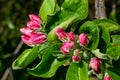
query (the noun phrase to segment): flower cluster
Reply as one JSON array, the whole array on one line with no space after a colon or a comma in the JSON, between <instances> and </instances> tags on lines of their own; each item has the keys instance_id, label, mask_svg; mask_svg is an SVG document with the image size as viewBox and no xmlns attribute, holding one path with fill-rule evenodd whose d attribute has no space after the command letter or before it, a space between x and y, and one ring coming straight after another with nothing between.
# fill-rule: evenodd
<instances>
[{"instance_id":1,"label":"flower cluster","mask_svg":"<svg viewBox=\"0 0 120 80\"><path fill-rule=\"evenodd\" d=\"M63 43L60 49L63 54L67 54L73 49L75 44L77 41L76 35L72 32L67 33L61 28L57 28L56 31L56 36L57 34L59 41L60 39ZM82 32L79 36L79 44L82 46L86 46L88 43L88 38L87 34L83 33ZM73 62L76 62L80 60L80 54L79 56L80 52L80 51L81 50L78 49L74 50L74 53L72 57Z\"/></svg>"},{"instance_id":2,"label":"flower cluster","mask_svg":"<svg viewBox=\"0 0 120 80\"><path fill-rule=\"evenodd\" d=\"M26 45L31 46L35 45L36 44L41 44L45 42L46 40L46 35L42 32L38 31L42 29L41 25L42 23L41 18L38 16L34 14L30 14L29 16L30 20L27 24L27 27L21 28L20 30L23 35L21 37L22 40Z\"/></svg>"}]
</instances>

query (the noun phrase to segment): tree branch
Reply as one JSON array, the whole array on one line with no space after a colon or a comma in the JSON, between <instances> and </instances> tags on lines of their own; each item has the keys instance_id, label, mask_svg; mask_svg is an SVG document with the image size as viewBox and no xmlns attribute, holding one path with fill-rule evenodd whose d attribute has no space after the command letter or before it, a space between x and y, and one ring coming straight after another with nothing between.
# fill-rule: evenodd
<instances>
[{"instance_id":1,"label":"tree branch","mask_svg":"<svg viewBox=\"0 0 120 80\"><path fill-rule=\"evenodd\" d=\"M95 10L96 10L95 14L95 18L98 19L104 19L108 17L106 17L105 4L104 6L105 1L103 0L95 0Z\"/></svg>"},{"instance_id":2,"label":"tree branch","mask_svg":"<svg viewBox=\"0 0 120 80\"><path fill-rule=\"evenodd\" d=\"M18 54L23 45L23 42L21 40L18 45L12 54L12 55L9 56L13 56L12 59L13 62L14 56ZM11 66L12 62L8 68L7 68L2 77L1 80L7 80L7 78L11 71L12 71Z\"/></svg>"}]
</instances>

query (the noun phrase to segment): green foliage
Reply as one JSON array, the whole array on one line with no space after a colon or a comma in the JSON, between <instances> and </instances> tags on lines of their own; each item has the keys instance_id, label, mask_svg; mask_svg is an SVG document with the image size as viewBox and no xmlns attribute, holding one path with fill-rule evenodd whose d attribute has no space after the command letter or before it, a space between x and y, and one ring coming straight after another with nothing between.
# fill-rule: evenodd
<instances>
[{"instance_id":1,"label":"green foliage","mask_svg":"<svg viewBox=\"0 0 120 80\"><path fill-rule=\"evenodd\" d=\"M89 48L92 49L96 49L98 45L99 41L99 31L100 31L98 27L94 22L88 21L84 23L79 29L79 33L86 33L90 35L91 37L90 41L88 45Z\"/></svg>"},{"instance_id":2,"label":"green foliage","mask_svg":"<svg viewBox=\"0 0 120 80\"><path fill-rule=\"evenodd\" d=\"M120 68L114 69L115 66L116 65L110 62L114 62L118 63L120 58L120 34L119 36L120 29L120 25L113 21L108 19L103 19L93 20L89 21L87 17L88 17L88 0L64 0L58 5L59 1L55 0L44 0L40 8L39 15L41 17L42 21L43 32L45 32L47 37L47 41L43 44L34 45L32 49L27 49L20 54L20 56L13 62L12 67L12 68L16 70L18 69L22 69L26 67L28 68L27 71L32 75L38 77L46 78L50 78L54 76L59 68L62 66L67 66L66 80L94 80L95 78L102 79L104 78L105 74L107 74L112 77L113 80L119 80L120 78L119 74L120 74L117 70L120 70ZM75 41L73 41L74 44L72 49L70 51L68 47L66 48L65 46L65 50L68 52L64 55L61 50L61 46L63 46L63 43L68 41L69 43L68 35L65 39L65 41L61 40L58 40L58 38L55 32L57 28L61 28L65 30L66 33L73 31L74 31L75 35ZM90 66L90 62L93 57L95 57L99 58L100 62L100 66L99 67L100 73L95 72L93 68ZM87 45L81 45L81 44L78 36L82 33L83 33L87 34L88 40L88 41ZM73 60L74 56L78 56L76 57L80 59L78 61L74 61L78 59ZM35 67L29 67L29 64L33 65ZM11 29L14 27L9 24L9 26ZM74 51L78 49L81 51L76 52ZM32 62L37 60L37 62ZM37 58L38 56L39 58L38 60ZM109 68L112 67L112 69ZM96 64L95 67L97 66Z\"/></svg>"},{"instance_id":3,"label":"green foliage","mask_svg":"<svg viewBox=\"0 0 120 80\"><path fill-rule=\"evenodd\" d=\"M38 55L38 51L39 47L37 46L33 47L32 49L28 49L23 52L13 63L12 68L15 69L21 69L25 67L31 63L31 62L35 60Z\"/></svg>"},{"instance_id":4,"label":"green foliage","mask_svg":"<svg viewBox=\"0 0 120 80\"><path fill-rule=\"evenodd\" d=\"M87 67L88 67L86 62L74 63L75 62L71 63L68 69L66 77L66 80L88 80L88 71Z\"/></svg>"},{"instance_id":5,"label":"green foliage","mask_svg":"<svg viewBox=\"0 0 120 80\"><path fill-rule=\"evenodd\" d=\"M48 39L47 37L48 41L52 42L53 41L57 38L55 32L57 28L63 28L65 31L73 22L80 21L86 18L88 14L88 1L86 0L75 0L77 1L73 0L65 0L61 7L61 11L57 14L55 15L57 16L53 16L53 18L56 18L52 20L56 20L54 21L56 22L52 21L51 26L47 26L46 29L52 30L48 33ZM55 19L57 18L57 20Z\"/></svg>"},{"instance_id":6,"label":"green foliage","mask_svg":"<svg viewBox=\"0 0 120 80\"><path fill-rule=\"evenodd\" d=\"M52 54L53 53L55 52L53 51L58 51L59 49L60 48L55 48L60 45L55 45L57 44L53 45L48 48L44 51L44 56L43 54L42 59L39 64L35 67L31 69L28 69L28 72L33 75L40 77L48 78L54 76L55 74L57 69L61 66L67 62L67 59L60 60L56 59L55 58Z\"/></svg>"},{"instance_id":7,"label":"green foliage","mask_svg":"<svg viewBox=\"0 0 120 80\"><path fill-rule=\"evenodd\" d=\"M103 26L107 28L109 31L110 32L115 32L120 31L120 25L115 22L111 21L113 20L106 19L103 19L99 20L94 20L94 24L95 23L99 26Z\"/></svg>"},{"instance_id":8,"label":"green foliage","mask_svg":"<svg viewBox=\"0 0 120 80\"><path fill-rule=\"evenodd\" d=\"M48 17L54 15L56 11L57 9L58 11L58 5L56 4L56 0L44 0L44 1L40 9L39 16L41 16L42 19L44 23L47 23Z\"/></svg>"},{"instance_id":9,"label":"green foliage","mask_svg":"<svg viewBox=\"0 0 120 80\"><path fill-rule=\"evenodd\" d=\"M107 71L107 73L111 76L113 80L119 80L120 78L120 74L119 76L117 72L116 74L116 70L113 68L109 68Z\"/></svg>"}]
</instances>

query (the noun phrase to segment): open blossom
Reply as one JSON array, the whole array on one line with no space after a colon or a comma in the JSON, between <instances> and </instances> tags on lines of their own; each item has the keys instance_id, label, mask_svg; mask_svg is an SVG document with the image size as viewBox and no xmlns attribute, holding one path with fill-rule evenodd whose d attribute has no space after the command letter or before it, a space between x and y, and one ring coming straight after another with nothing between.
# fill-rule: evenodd
<instances>
[{"instance_id":1,"label":"open blossom","mask_svg":"<svg viewBox=\"0 0 120 80\"><path fill-rule=\"evenodd\" d=\"M101 63L99 59L95 57L96 58L92 58L90 62L90 67L97 73L101 72L100 71L100 67Z\"/></svg>"},{"instance_id":2,"label":"open blossom","mask_svg":"<svg viewBox=\"0 0 120 80\"><path fill-rule=\"evenodd\" d=\"M107 74L104 78L104 80L112 80L112 78L108 75Z\"/></svg>"},{"instance_id":3,"label":"open blossom","mask_svg":"<svg viewBox=\"0 0 120 80\"><path fill-rule=\"evenodd\" d=\"M85 46L88 42L88 38L87 34L83 33L79 35L79 41L81 45Z\"/></svg>"},{"instance_id":4,"label":"open blossom","mask_svg":"<svg viewBox=\"0 0 120 80\"><path fill-rule=\"evenodd\" d=\"M32 31L31 36L23 35L21 37L23 42L29 46L31 46L35 44L41 44L45 42L46 41L46 37L45 34L41 33L37 33L33 32Z\"/></svg>"},{"instance_id":5,"label":"open blossom","mask_svg":"<svg viewBox=\"0 0 120 80\"><path fill-rule=\"evenodd\" d=\"M65 31L61 28L57 28L56 30L56 34L60 40L63 40L67 38L67 35Z\"/></svg>"},{"instance_id":6,"label":"open blossom","mask_svg":"<svg viewBox=\"0 0 120 80\"><path fill-rule=\"evenodd\" d=\"M69 32L68 35L69 42L70 41L75 41L75 34L73 32Z\"/></svg>"},{"instance_id":7,"label":"open blossom","mask_svg":"<svg viewBox=\"0 0 120 80\"><path fill-rule=\"evenodd\" d=\"M64 42L61 47L60 49L63 54L67 54L73 47L74 46L74 42Z\"/></svg>"},{"instance_id":8,"label":"open blossom","mask_svg":"<svg viewBox=\"0 0 120 80\"><path fill-rule=\"evenodd\" d=\"M78 62L80 60L80 56L75 55L73 56L72 57L72 61L74 62Z\"/></svg>"}]
</instances>

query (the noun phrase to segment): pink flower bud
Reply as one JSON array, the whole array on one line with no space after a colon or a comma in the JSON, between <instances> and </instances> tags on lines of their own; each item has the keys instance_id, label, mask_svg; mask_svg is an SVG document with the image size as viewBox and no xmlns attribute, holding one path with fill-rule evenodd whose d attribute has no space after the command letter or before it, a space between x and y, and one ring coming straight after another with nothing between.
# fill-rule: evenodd
<instances>
[{"instance_id":1,"label":"pink flower bud","mask_svg":"<svg viewBox=\"0 0 120 80\"><path fill-rule=\"evenodd\" d=\"M23 33L25 35L30 36L32 31L30 28L26 27L25 28L21 28L20 30L22 34Z\"/></svg>"},{"instance_id":2,"label":"pink flower bud","mask_svg":"<svg viewBox=\"0 0 120 80\"><path fill-rule=\"evenodd\" d=\"M29 14L29 17L31 21L38 21L41 25L41 21L42 22L40 17L37 15L33 14Z\"/></svg>"},{"instance_id":3,"label":"pink flower bud","mask_svg":"<svg viewBox=\"0 0 120 80\"><path fill-rule=\"evenodd\" d=\"M81 45L85 46L88 42L88 38L87 34L83 33L79 35L79 41Z\"/></svg>"},{"instance_id":4,"label":"pink flower bud","mask_svg":"<svg viewBox=\"0 0 120 80\"><path fill-rule=\"evenodd\" d=\"M64 42L61 47L60 49L63 54L67 54L73 47L74 46L74 42Z\"/></svg>"},{"instance_id":5,"label":"pink flower bud","mask_svg":"<svg viewBox=\"0 0 120 80\"><path fill-rule=\"evenodd\" d=\"M67 38L67 35L65 31L61 28L57 28L56 33L56 34L60 40L63 40Z\"/></svg>"},{"instance_id":6,"label":"pink flower bud","mask_svg":"<svg viewBox=\"0 0 120 80\"><path fill-rule=\"evenodd\" d=\"M45 34L41 33L31 32L31 36L23 35L21 37L23 42L29 46L31 46L35 44L41 44L45 42L46 41L46 37Z\"/></svg>"},{"instance_id":7,"label":"pink flower bud","mask_svg":"<svg viewBox=\"0 0 120 80\"><path fill-rule=\"evenodd\" d=\"M31 38L30 39L33 45L34 44L41 44L45 42L46 41L46 37L45 34L41 33L37 33L33 32L31 34Z\"/></svg>"},{"instance_id":8,"label":"pink flower bud","mask_svg":"<svg viewBox=\"0 0 120 80\"><path fill-rule=\"evenodd\" d=\"M70 41L75 41L75 34L73 32L69 32L68 35L69 42Z\"/></svg>"},{"instance_id":9,"label":"pink flower bud","mask_svg":"<svg viewBox=\"0 0 120 80\"><path fill-rule=\"evenodd\" d=\"M73 56L72 57L73 62L78 62L80 60L80 56L75 55Z\"/></svg>"},{"instance_id":10,"label":"pink flower bud","mask_svg":"<svg viewBox=\"0 0 120 80\"><path fill-rule=\"evenodd\" d=\"M95 57L96 58L92 58L90 62L90 68L91 66L93 70L97 73L101 72L100 71L100 65L101 63L99 59Z\"/></svg>"},{"instance_id":11,"label":"pink flower bud","mask_svg":"<svg viewBox=\"0 0 120 80\"><path fill-rule=\"evenodd\" d=\"M32 29L32 30L41 28L41 26L39 22L34 20L35 21L29 21L27 24L28 28Z\"/></svg>"},{"instance_id":12,"label":"pink flower bud","mask_svg":"<svg viewBox=\"0 0 120 80\"><path fill-rule=\"evenodd\" d=\"M32 44L30 40L30 37L26 35L22 35L21 38L24 43L29 46L32 46Z\"/></svg>"},{"instance_id":13,"label":"pink flower bud","mask_svg":"<svg viewBox=\"0 0 120 80\"><path fill-rule=\"evenodd\" d=\"M112 80L112 78L108 75L107 74L104 78L104 80Z\"/></svg>"}]
</instances>

